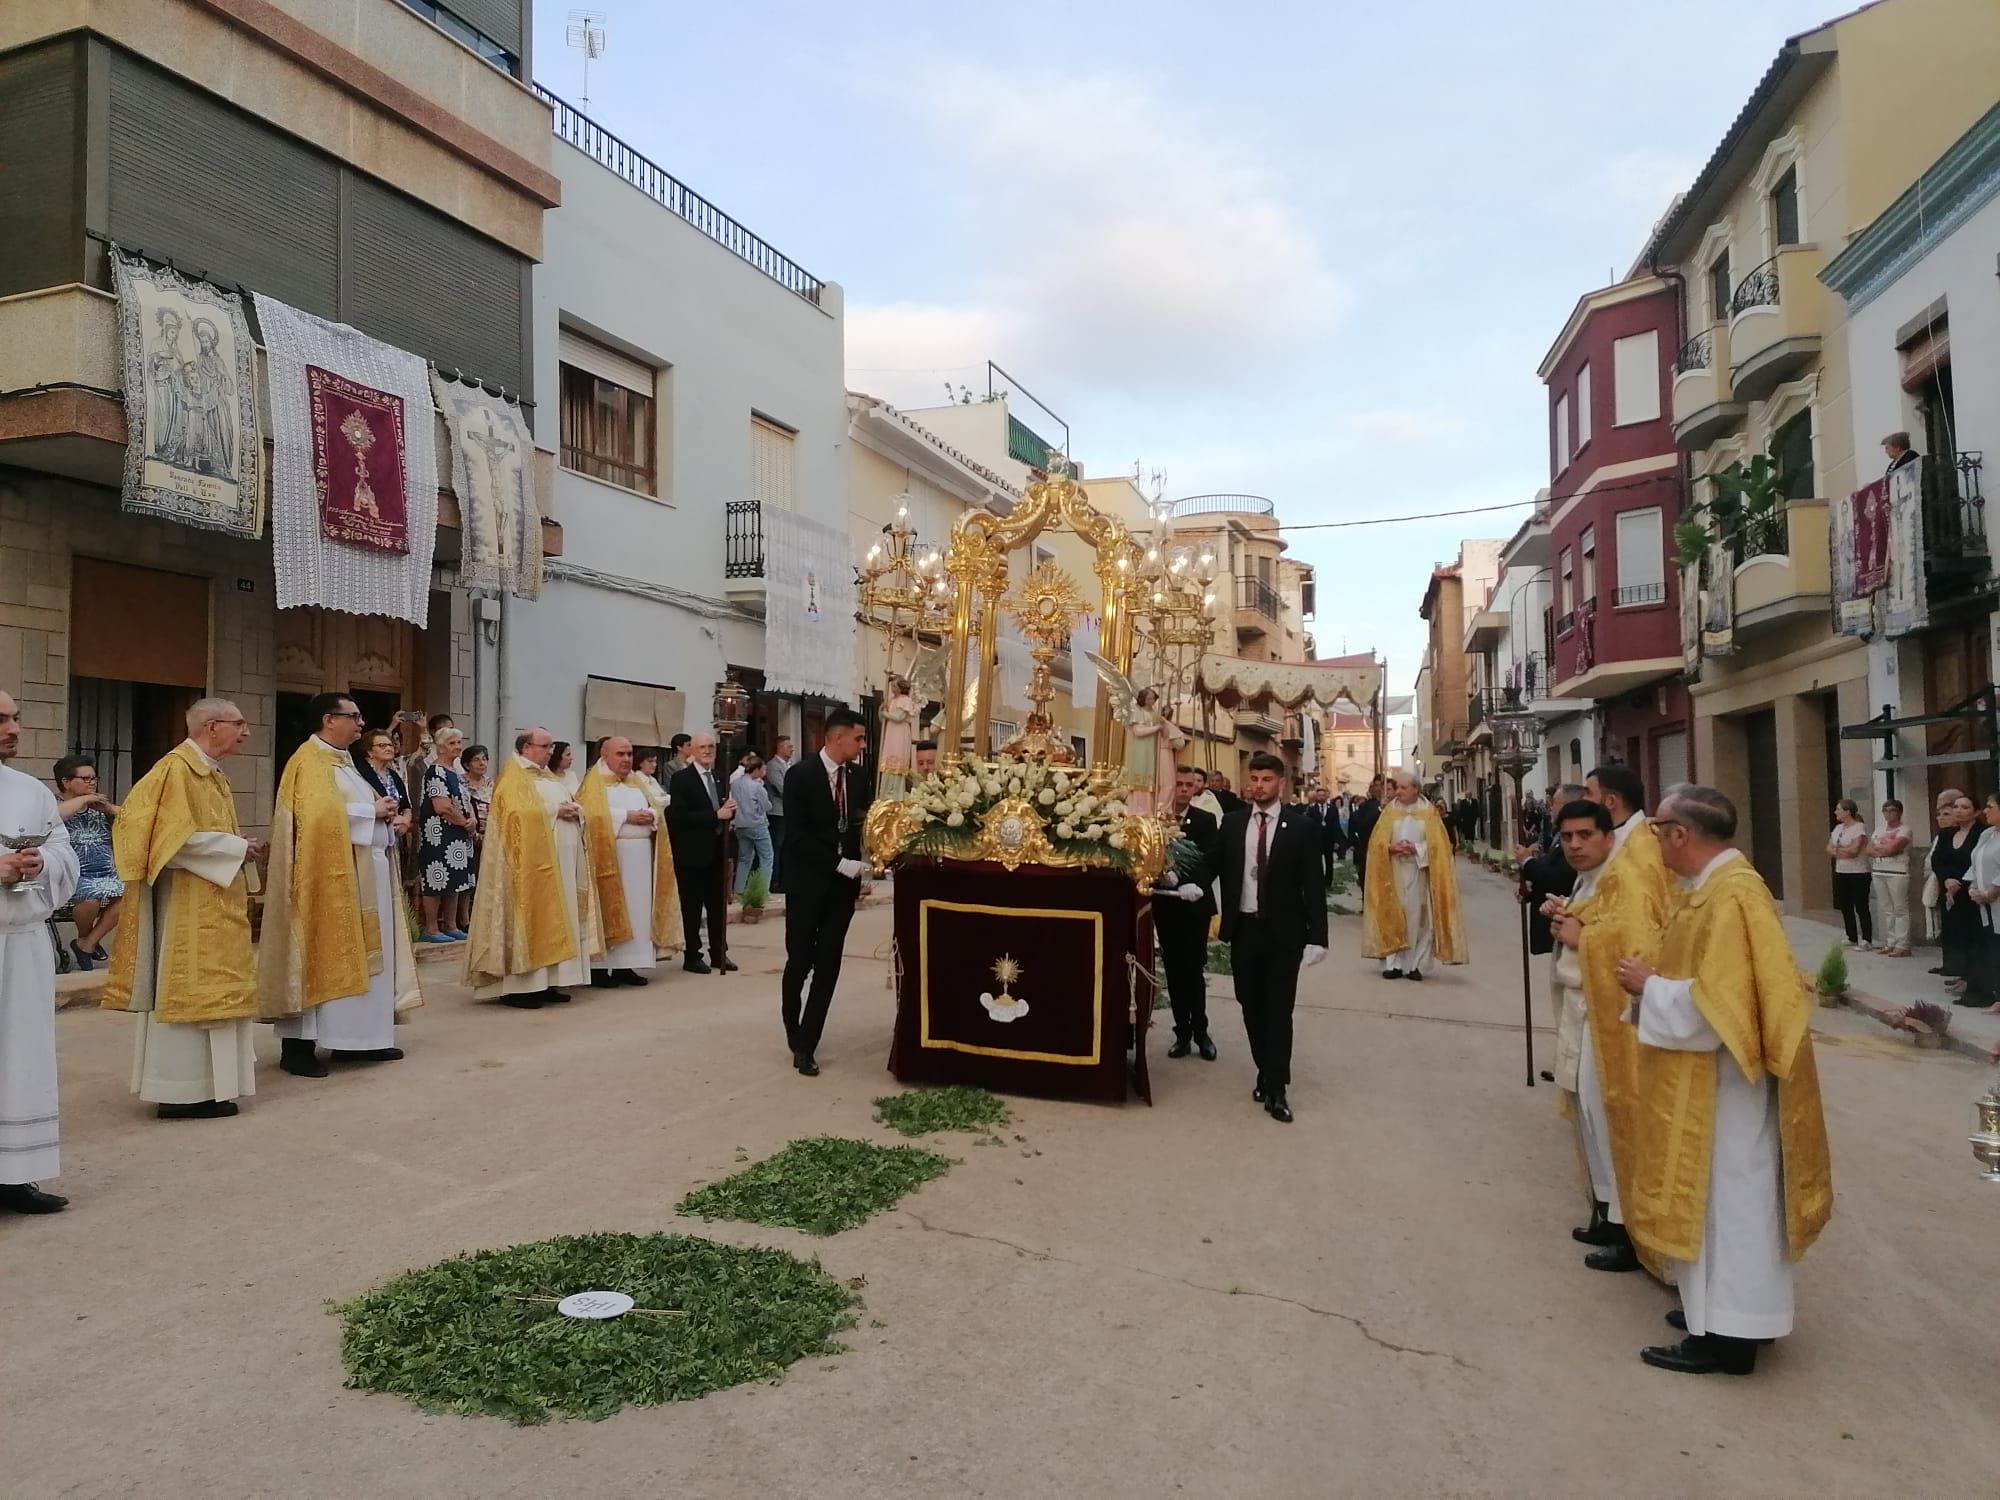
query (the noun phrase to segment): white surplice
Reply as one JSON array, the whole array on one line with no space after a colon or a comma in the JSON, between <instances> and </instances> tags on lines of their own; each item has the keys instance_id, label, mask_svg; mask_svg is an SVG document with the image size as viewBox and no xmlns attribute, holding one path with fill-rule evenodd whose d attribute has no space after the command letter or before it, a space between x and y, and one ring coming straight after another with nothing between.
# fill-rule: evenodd
<instances>
[{"instance_id":1,"label":"white surplice","mask_svg":"<svg viewBox=\"0 0 2000 1500\"><path fill-rule=\"evenodd\" d=\"M0 765L0 835L48 835L41 847L43 873L16 886L0 886L0 1185L22 1184L57 1177L60 1172L54 952L46 919L74 896L79 865L51 792L32 777Z\"/></svg>"},{"instance_id":2,"label":"white surplice","mask_svg":"<svg viewBox=\"0 0 2000 1500\"><path fill-rule=\"evenodd\" d=\"M559 777L534 776L531 781L552 824L557 858L558 892L575 949L573 955L559 963L522 974L505 975L494 983L474 988L474 999L485 1000L512 994L536 993L551 988L587 983L589 979L589 956L583 952L577 897L579 873L583 856L582 822L558 817L558 808L574 799L568 784ZM527 769L540 769L517 754L517 765Z\"/></svg>"},{"instance_id":3,"label":"white surplice","mask_svg":"<svg viewBox=\"0 0 2000 1500\"><path fill-rule=\"evenodd\" d=\"M1680 1290L1688 1333L1775 1340L1793 1331L1794 1282L1787 1250L1777 1079L1751 1084L1693 999L1693 980L1648 979L1638 1005L1639 1040L1643 1046L1719 1054L1710 1178L1701 1251L1694 1263L1668 1261L1669 1274ZM1686 888L1697 888L1723 864L1742 855L1732 848L1717 856Z\"/></svg>"},{"instance_id":4,"label":"white surplice","mask_svg":"<svg viewBox=\"0 0 2000 1500\"><path fill-rule=\"evenodd\" d=\"M382 956L381 973L371 976L368 990L306 1008L300 1015L277 1021L275 1031L280 1038L309 1040L334 1051L373 1051L395 1047L398 942L393 923L401 919L402 903L394 881L389 856L393 837L387 820L376 817L376 792L352 765L343 763L334 767L336 786L345 804L352 845L369 850L367 868L372 876ZM330 752L339 750L320 741Z\"/></svg>"},{"instance_id":5,"label":"white surplice","mask_svg":"<svg viewBox=\"0 0 2000 1500\"><path fill-rule=\"evenodd\" d=\"M609 946L608 951L591 965L596 969L650 970L657 965L657 950L652 939L652 907L654 891L655 850L654 839L660 832L658 824L647 828L626 822L628 812L654 810L644 789L616 782L605 789L615 836L614 845L617 857L619 876L633 935L628 941Z\"/></svg>"},{"instance_id":6,"label":"white surplice","mask_svg":"<svg viewBox=\"0 0 2000 1500\"><path fill-rule=\"evenodd\" d=\"M1554 968L1560 1017L1558 1030L1557 1083L1572 1093L1594 1201L1605 1203L1610 1222L1624 1222L1610 1151L1610 1129L1597 1070L1578 951L1558 943ZM1580 873L1568 900L1577 905L1594 892L1599 877L1610 863L1608 857L1604 865Z\"/></svg>"},{"instance_id":7,"label":"white surplice","mask_svg":"<svg viewBox=\"0 0 2000 1500\"><path fill-rule=\"evenodd\" d=\"M1434 954L1428 875L1429 850L1426 823L1419 815L1395 813L1396 804L1391 802L1389 815L1393 818L1390 841L1403 841L1414 845L1414 856L1391 856L1395 890L1405 916L1407 949L1383 957L1383 971L1423 971L1431 966Z\"/></svg>"}]
</instances>

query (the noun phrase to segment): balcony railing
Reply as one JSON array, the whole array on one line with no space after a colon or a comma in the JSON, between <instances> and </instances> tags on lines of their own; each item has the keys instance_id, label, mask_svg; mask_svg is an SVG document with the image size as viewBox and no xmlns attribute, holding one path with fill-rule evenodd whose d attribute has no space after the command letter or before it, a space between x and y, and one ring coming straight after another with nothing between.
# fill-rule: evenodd
<instances>
[{"instance_id":1,"label":"balcony railing","mask_svg":"<svg viewBox=\"0 0 2000 1500\"><path fill-rule=\"evenodd\" d=\"M1514 662L1509 672L1509 685L1516 689L1524 703L1546 695L1549 679L1546 656L1540 651L1530 653Z\"/></svg>"},{"instance_id":2,"label":"balcony railing","mask_svg":"<svg viewBox=\"0 0 2000 1500\"><path fill-rule=\"evenodd\" d=\"M1923 458L1924 472L1925 541L1929 553L1947 558L1976 558L1988 555L1982 486L1983 453L1965 450L1948 463L1940 463L1930 456Z\"/></svg>"},{"instance_id":3,"label":"balcony railing","mask_svg":"<svg viewBox=\"0 0 2000 1500\"><path fill-rule=\"evenodd\" d=\"M1468 699L1467 723L1470 730L1476 730L1488 719L1501 710L1505 703L1506 697L1505 689L1490 687L1471 690Z\"/></svg>"},{"instance_id":4,"label":"balcony railing","mask_svg":"<svg viewBox=\"0 0 2000 1500\"><path fill-rule=\"evenodd\" d=\"M1271 585L1256 577L1240 577L1237 581L1237 596L1239 609L1258 613L1275 622L1280 618L1282 603L1280 596Z\"/></svg>"},{"instance_id":5,"label":"balcony railing","mask_svg":"<svg viewBox=\"0 0 2000 1500\"><path fill-rule=\"evenodd\" d=\"M1667 585L1663 582L1622 586L1615 590L1615 602L1616 606L1639 605L1665 602L1667 596Z\"/></svg>"},{"instance_id":6,"label":"balcony railing","mask_svg":"<svg viewBox=\"0 0 2000 1500\"><path fill-rule=\"evenodd\" d=\"M552 107L554 133L768 277L817 307L825 284L672 175L538 83L533 91Z\"/></svg>"},{"instance_id":7,"label":"balcony railing","mask_svg":"<svg viewBox=\"0 0 2000 1500\"><path fill-rule=\"evenodd\" d=\"M765 566L760 503L753 500L727 502L725 509L725 578L764 578Z\"/></svg>"},{"instance_id":8,"label":"balcony railing","mask_svg":"<svg viewBox=\"0 0 2000 1500\"><path fill-rule=\"evenodd\" d=\"M1683 374L1711 368L1714 354L1714 334L1712 329L1705 329L1691 337L1681 348L1675 360L1675 374Z\"/></svg>"},{"instance_id":9,"label":"balcony railing","mask_svg":"<svg viewBox=\"0 0 2000 1500\"><path fill-rule=\"evenodd\" d=\"M1780 284L1777 258L1773 257L1747 273L1734 290L1730 305L1732 314L1739 314L1753 308L1778 306L1780 301Z\"/></svg>"},{"instance_id":10,"label":"balcony railing","mask_svg":"<svg viewBox=\"0 0 2000 1500\"><path fill-rule=\"evenodd\" d=\"M1788 552L1789 538L1786 512L1781 505L1769 513L1748 519L1736 537L1733 546L1735 561L1739 564L1755 557L1779 555Z\"/></svg>"},{"instance_id":11,"label":"balcony railing","mask_svg":"<svg viewBox=\"0 0 2000 1500\"><path fill-rule=\"evenodd\" d=\"M1268 517L1275 516L1275 503L1266 497L1232 493L1211 493L1184 497L1173 502L1172 511L1176 518L1208 514L1239 513Z\"/></svg>"},{"instance_id":12,"label":"balcony railing","mask_svg":"<svg viewBox=\"0 0 2000 1500\"><path fill-rule=\"evenodd\" d=\"M1557 636L1564 636L1570 633L1574 627L1577 614L1573 611L1559 615L1556 620L1555 629Z\"/></svg>"}]
</instances>

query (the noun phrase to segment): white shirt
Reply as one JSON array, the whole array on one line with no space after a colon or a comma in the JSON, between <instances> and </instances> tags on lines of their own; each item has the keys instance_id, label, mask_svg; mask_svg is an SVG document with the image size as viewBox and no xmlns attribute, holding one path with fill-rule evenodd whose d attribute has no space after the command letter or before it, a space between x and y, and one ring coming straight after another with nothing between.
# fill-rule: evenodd
<instances>
[{"instance_id":1,"label":"white shirt","mask_svg":"<svg viewBox=\"0 0 2000 1500\"><path fill-rule=\"evenodd\" d=\"M1910 872L1911 834L1908 825L1899 823L1893 827L1886 825L1877 832L1876 838L1899 836L1904 840L1905 847L1899 854L1873 857L1871 864L1873 873L1880 875L1898 875L1908 878Z\"/></svg>"},{"instance_id":2,"label":"white shirt","mask_svg":"<svg viewBox=\"0 0 2000 1500\"><path fill-rule=\"evenodd\" d=\"M827 775L830 792L835 792L836 807L840 807L840 800L836 790L841 784L841 776L844 763L834 760L824 748L819 756Z\"/></svg>"},{"instance_id":3,"label":"white shirt","mask_svg":"<svg viewBox=\"0 0 2000 1500\"><path fill-rule=\"evenodd\" d=\"M1838 848L1849 852L1835 856L1834 866L1837 873L1852 874L1865 874L1871 871L1871 862L1866 852L1870 831L1865 825L1858 823L1837 825L1833 828L1830 841Z\"/></svg>"},{"instance_id":4,"label":"white shirt","mask_svg":"<svg viewBox=\"0 0 2000 1500\"><path fill-rule=\"evenodd\" d=\"M1279 823L1281 804L1274 802L1266 806L1251 803L1249 807L1250 815L1246 821L1243 876L1239 906L1239 911L1255 914L1260 911L1261 894L1257 870L1257 853L1260 815L1266 820L1263 825L1266 861L1268 861Z\"/></svg>"}]
</instances>

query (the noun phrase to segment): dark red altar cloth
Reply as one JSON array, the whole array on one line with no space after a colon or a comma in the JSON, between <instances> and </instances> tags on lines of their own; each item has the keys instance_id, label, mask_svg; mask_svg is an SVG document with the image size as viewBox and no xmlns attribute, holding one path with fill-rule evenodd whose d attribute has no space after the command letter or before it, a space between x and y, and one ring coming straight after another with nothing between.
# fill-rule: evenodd
<instances>
[{"instance_id":1,"label":"dark red altar cloth","mask_svg":"<svg viewBox=\"0 0 2000 1500\"><path fill-rule=\"evenodd\" d=\"M894 929L900 967L897 1016L889 1068L901 1082L974 1085L1017 1094L1123 1102L1129 1085L1150 1103L1143 1033L1153 1007L1150 987L1141 979L1135 1050L1132 960L1147 972L1152 967L1149 907L1129 877L1110 869L1005 868L994 863L912 860L898 864L894 884ZM1018 965L1018 977L1002 978L995 969L1006 958Z\"/></svg>"}]
</instances>

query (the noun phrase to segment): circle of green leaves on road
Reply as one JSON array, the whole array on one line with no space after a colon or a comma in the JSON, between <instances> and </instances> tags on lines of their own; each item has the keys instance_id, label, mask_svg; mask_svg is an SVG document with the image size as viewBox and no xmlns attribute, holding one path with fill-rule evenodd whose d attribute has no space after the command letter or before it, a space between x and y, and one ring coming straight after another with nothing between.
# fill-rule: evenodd
<instances>
[{"instance_id":1,"label":"circle of green leaves on road","mask_svg":"<svg viewBox=\"0 0 2000 1500\"><path fill-rule=\"evenodd\" d=\"M854 1296L816 1265L779 1251L726 1245L682 1235L600 1233L562 1237L463 1256L411 1272L332 1310L345 1321L342 1348L349 1387L401 1394L428 1410L494 1415L527 1425L558 1415L599 1421L623 1408L694 1399L743 1382L772 1379L800 1358L841 1352L834 1335L853 1323ZM555 1312L555 1299L592 1288L622 1291L635 1298L635 1311L603 1321L574 1320Z\"/></svg>"},{"instance_id":2,"label":"circle of green leaves on road","mask_svg":"<svg viewBox=\"0 0 2000 1500\"><path fill-rule=\"evenodd\" d=\"M677 1211L693 1217L734 1220L797 1229L816 1235L830 1235L857 1226L919 1186L950 1169L950 1158L911 1146L885 1147L862 1141L823 1137L795 1141L765 1160L686 1195Z\"/></svg>"},{"instance_id":3,"label":"circle of green leaves on road","mask_svg":"<svg viewBox=\"0 0 2000 1500\"><path fill-rule=\"evenodd\" d=\"M972 1131L998 1129L1012 1122L1008 1106L995 1094L983 1088L960 1085L915 1088L900 1094L874 1099L877 1120L908 1138L941 1131Z\"/></svg>"}]
</instances>

